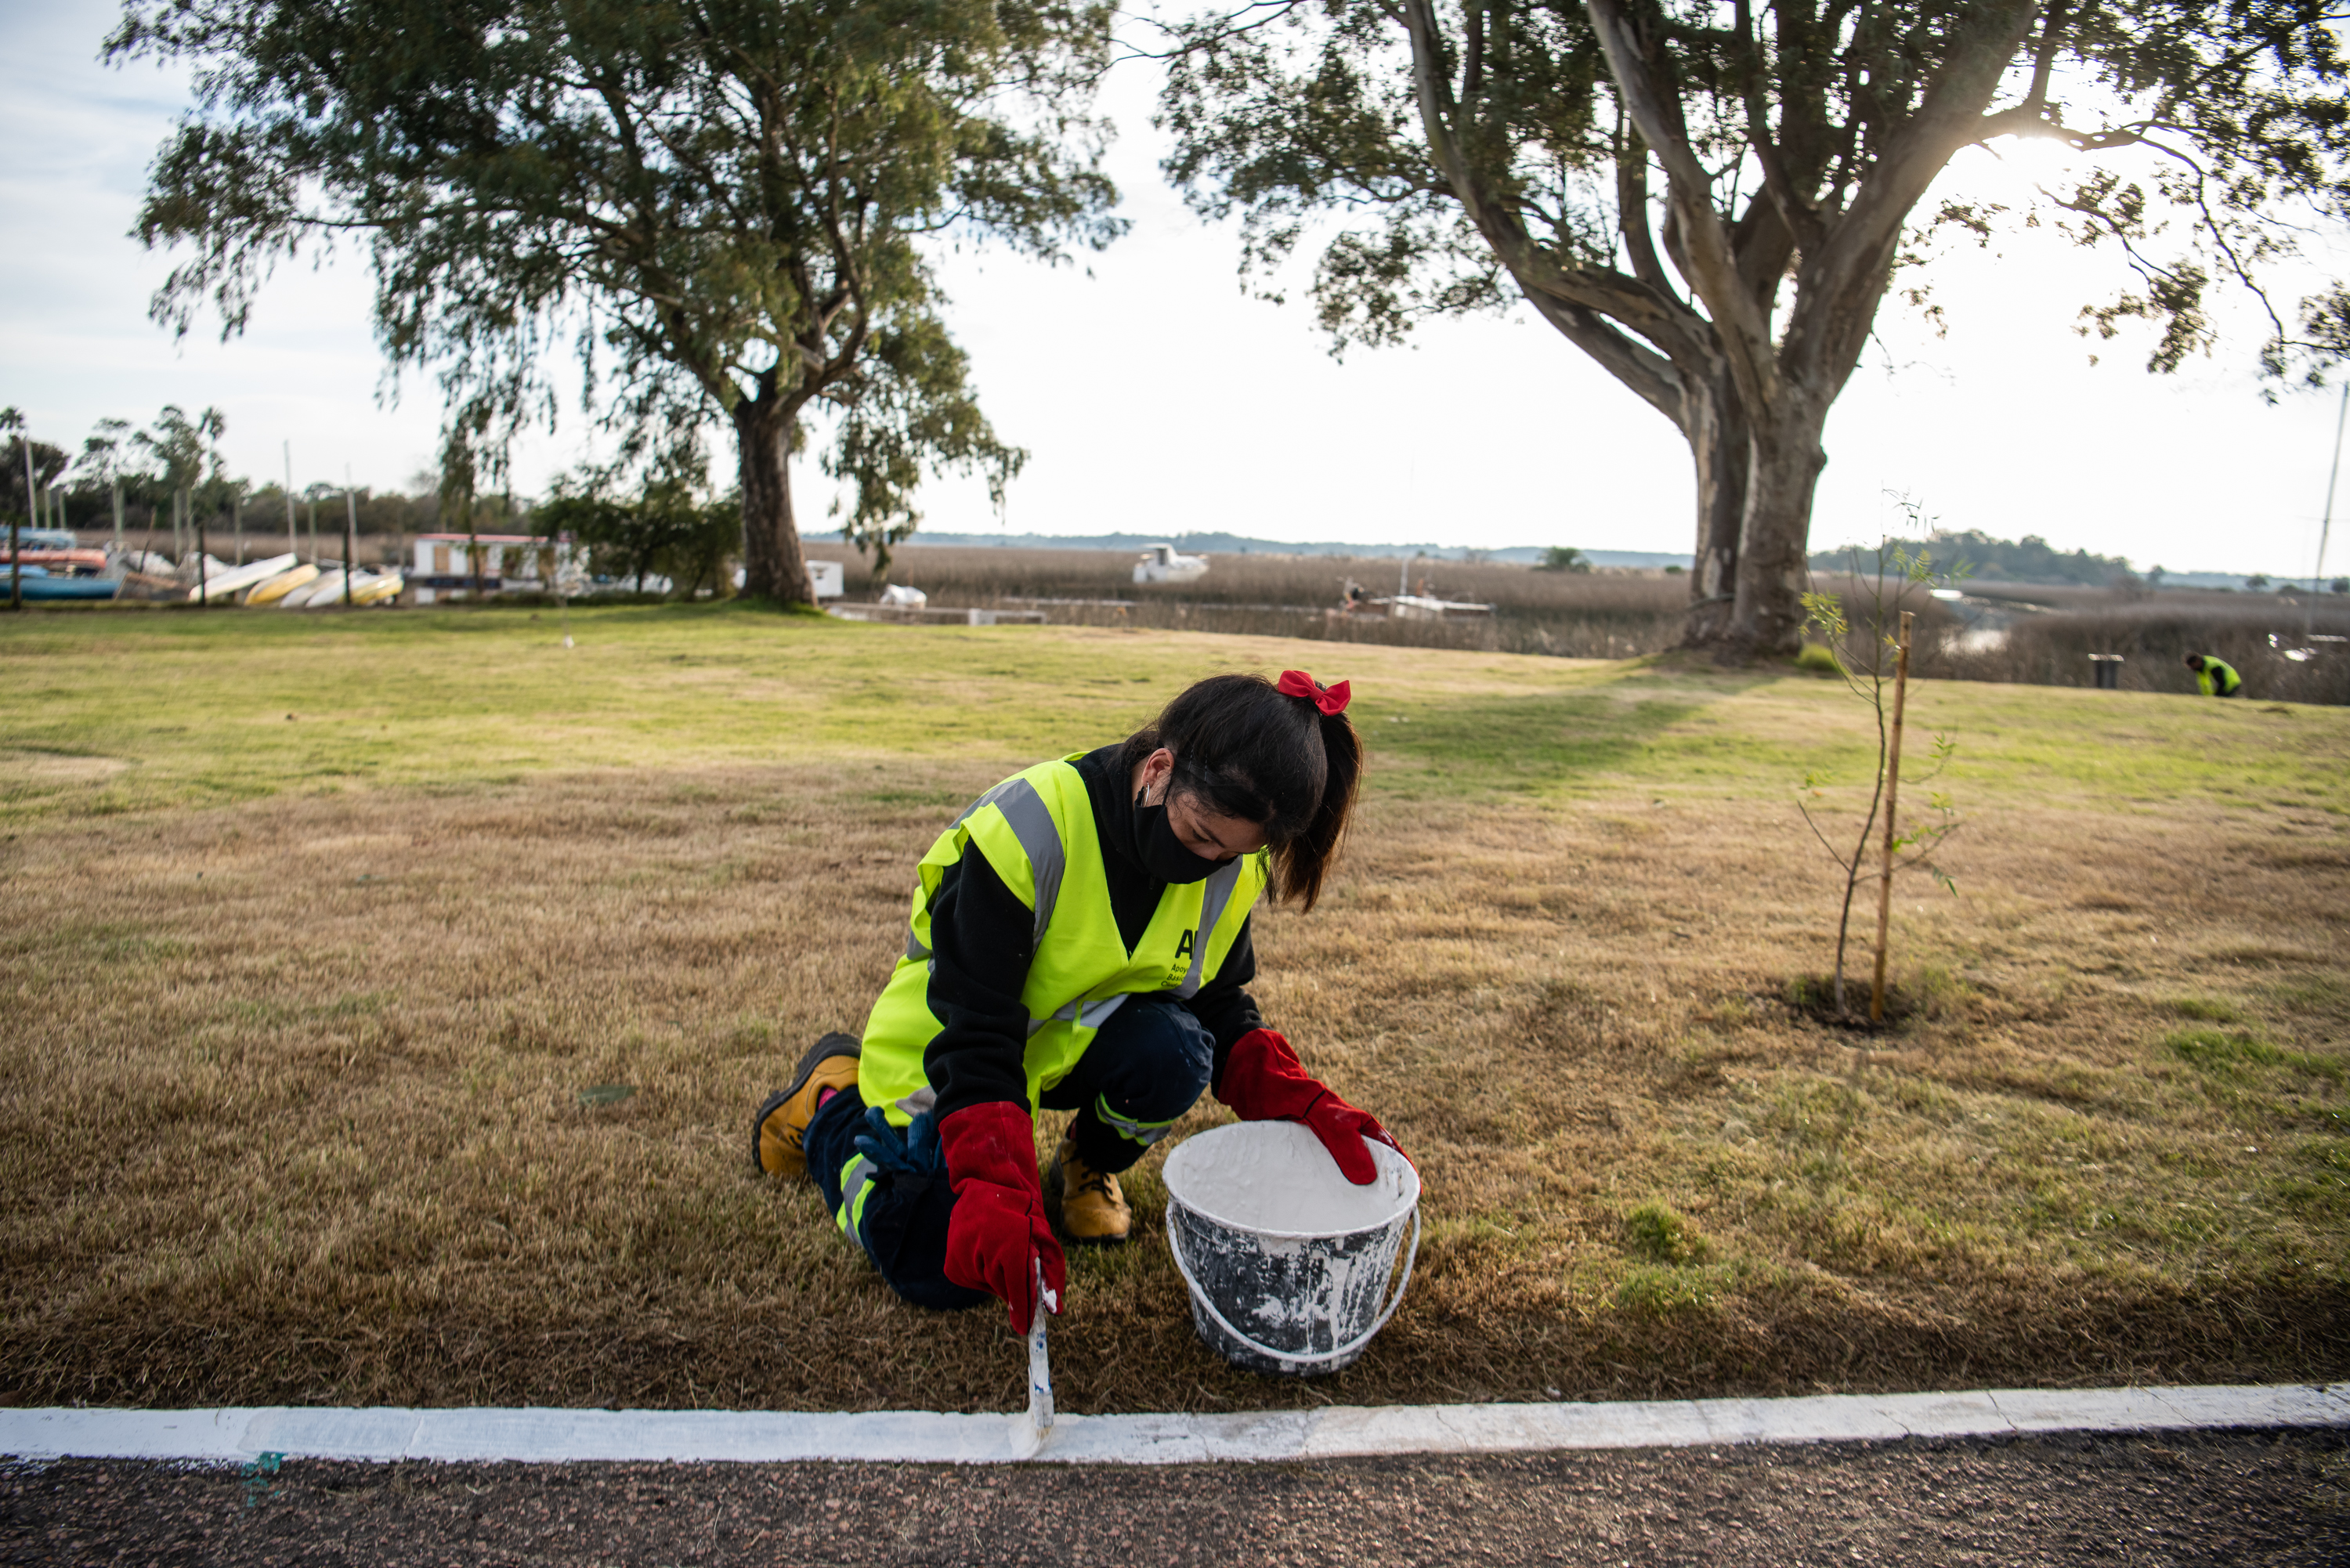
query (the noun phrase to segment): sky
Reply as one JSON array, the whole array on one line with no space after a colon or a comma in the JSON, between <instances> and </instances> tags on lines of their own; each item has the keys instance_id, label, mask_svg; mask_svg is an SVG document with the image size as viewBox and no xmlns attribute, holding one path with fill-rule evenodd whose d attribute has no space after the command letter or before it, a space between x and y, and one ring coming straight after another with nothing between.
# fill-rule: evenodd
<instances>
[{"instance_id":1,"label":"sky","mask_svg":"<svg viewBox=\"0 0 2350 1568\"><path fill-rule=\"evenodd\" d=\"M1166 141L1149 123L1156 80L1147 63L1114 69L1103 105L1120 130L1109 163L1133 231L1107 252L1054 269L996 252L947 258L948 317L998 434L1031 453L1000 515L976 482L947 480L923 489L924 525L941 532L1231 533L1275 539L1688 552L1693 533L1690 463L1679 434L1526 310L1423 326L1410 347L1331 354L1299 286L1284 306L1253 297L1237 275L1238 234L1194 218L1157 172ZM2308 576L2314 566L2339 406L2331 391L2263 401L2253 369L2256 321L2237 306L2219 353L2163 378L2145 373L2146 337L2091 346L2072 330L2079 308L2125 282L2110 254L2075 254L2045 230L1952 255L1934 275L1948 335L1889 300L1870 350L1830 418L1812 544L1872 542L1899 519L1890 496L1904 493L1939 525L2126 557L2138 566ZM117 7L96 0L0 1L0 402L24 408L36 438L74 449L101 417L147 424L164 403L224 410L228 466L260 482L292 479L401 488L433 462L440 408L429 382L390 386L371 333L370 279L359 255L285 270L264 293L247 332L224 343L211 319L178 341L146 313L171 260L130 238L149 162L191 100L184 73L97 60ZM527 493L598 449L577 407L516 452L517 486ZM2034 161L1969 150L1932 192L2019 198ZM811 454L795 466L799 514L814 535L832 495ZM2318 234L2320 258L2350 264L2350 237ZM2327 552L2329 574L2350 569L2350 544Z\"/></svg>"}]
</instances>

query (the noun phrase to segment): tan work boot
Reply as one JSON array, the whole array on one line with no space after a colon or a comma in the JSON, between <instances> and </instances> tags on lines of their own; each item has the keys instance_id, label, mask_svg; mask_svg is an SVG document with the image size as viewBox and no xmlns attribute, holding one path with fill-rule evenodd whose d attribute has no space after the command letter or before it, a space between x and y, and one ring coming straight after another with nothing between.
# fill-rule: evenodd
<instances>
[{"instance_id":1,"label":"tan work boot","mask_svg":"<svg viewBox=\"0 0 2350 1568\"><path fill-rule=\"evenodd\" d=\"M849 1088L858 1084L861 1044L855 1037L837 1033L822 1036L803 1058L792 1086L770 1096L754 1117L754 1159L763 1174L790 1179L806 1174L805 1135L825 1091Z\"/></svg>"},{"instance_id":2,"label":"tan work boot","mask_svg":"<svg viewBox=\"0 0 2350 1568\"><path fill-rule=\"evenodd\" d=\"M1072 1245L1120 1245L1128 1239L1133 1217L1115 1175L1094 1170L1076 1156L1071 1140L1062 1139L1045 1179L1046 1212Z\"/></svg>"}]
</instances>

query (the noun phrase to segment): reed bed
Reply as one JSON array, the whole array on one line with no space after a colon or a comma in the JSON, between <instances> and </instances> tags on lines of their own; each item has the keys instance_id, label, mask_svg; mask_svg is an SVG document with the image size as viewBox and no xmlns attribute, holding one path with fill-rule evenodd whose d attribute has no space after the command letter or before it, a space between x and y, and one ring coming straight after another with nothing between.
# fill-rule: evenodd
<instances>
[{"instance_id":1,"label":"reed bed","mask_svg":"<svg viewBox=\"0 0 2350 1568\"><path fill-rule=\"evenodd\" d=\"M888 580L924 590L935 604L994 608L1043 608L1052 624L1130 627L1581 658L1626 658L1662 651L1679 640L1689 592L1686 576L1628 572L1550 573L1512 564L1310 556L1211 555L1208 576L1189 583L1134 584L1130 552L1084 549L1042 550L912 545L897 551ZM1333 615L1350 582L1369 597L1392 595L1400 584L1413 593L1494 606L1492 615L1437 621L1392 620L1379 614ZM847 597L856 600L876 596L880 587L864 558L842 546L811 543L812 557L842 561Z\"/></svg>"},{"instance_id":2,"label":"reed bed","mask_svg":"<svg viewBox=\"0 0 2350 1568\"><path fill-rule=\"evenodd\" d=\"M2269 701L2341 705L2350 698L2350 607L2215 597L2219 603L2175 603L2164 597L2020 615L1991 637L1969 639L1945 630L1921 650L1918 670L1929 677L2085 688L2095 685L2093 655L2119 655L2118 685L2124 691L2191 694L2197 689L2194 674L2182 664L2189 652L2214 655L2233 666L2244 680L2243 697Z\"/></svg>"}]
</instances>

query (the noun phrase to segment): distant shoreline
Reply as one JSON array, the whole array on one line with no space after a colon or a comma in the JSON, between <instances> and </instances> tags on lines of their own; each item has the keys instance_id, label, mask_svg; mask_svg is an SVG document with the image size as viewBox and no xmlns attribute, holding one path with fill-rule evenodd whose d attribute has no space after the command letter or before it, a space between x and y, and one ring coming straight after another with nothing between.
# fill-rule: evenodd
<instances>
[{"instance_id":1,"label":"distant shoreline","mask_svg":"<svg viewBox=\"0 0 2350 1568\"><path fill-rule=\"evenodd\" d=\"M894 548L900 550L926 546L1056 550L1139 551L1151 544L1167 543L1184 553L1202 555L1320 556L1362 559L1424 558L1443 561L1533 565L1544 560L1548 550L1539 546L1489 548L1430 543L1380 544L1280 541L1221 533L1168 535L1118 534L1065 536L1020 534L938 533L922 531ZM2272 588L2244 590L2248 574L2213 571L2166 571L2153 588L2231 589L2260 594L2283 587L2307 588L2307 578L2271 578ZM1694 556L1679 553L1581 548L1581 556L1594 567L1644 570L1691 569ZM2036 586L2095 587L2064 580L1986 576L1983 582ZM810 550L837 545L833 536L811 535L804 542Z\"/></svg>"},{"instance_id":2,"label":"distant shoreline","mask_svg":"<svg viewBox=\"0 0 2350 1568\"><path fill-rule=\"evenodd\" d=\"M1397 545L1278 541L1220 533L1197 533L1176 535L1113 534L1082 536L1055 536L1029 534L931 533L926 529L895 548L935 546L1061 549L1140 550L1149 545L1165 543L1186 554L1243 554L1274 556L1326 556L1368 559L1424 558L1532 565L1542 561L1548 552L1542 546L1522 546L1489 549L1428 543ZM1658 568L1677 565L1688 570L1693 558L1686 553L1586 550L1581 555L1596 566Z\"/></svg>"}]
</instances>

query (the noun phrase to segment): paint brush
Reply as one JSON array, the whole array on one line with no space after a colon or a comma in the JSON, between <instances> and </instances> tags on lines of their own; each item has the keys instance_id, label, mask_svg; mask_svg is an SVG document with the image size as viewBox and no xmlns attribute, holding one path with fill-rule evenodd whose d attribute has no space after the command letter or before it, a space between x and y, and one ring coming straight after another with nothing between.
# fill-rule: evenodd
<instances>
[{"instance_id":1,"label":"paint brush","mask_svg":"<svg viewBox=\"0 0 2350 1568\"><path fill-rule=\"evenodd\" d=\"M1026 1341L1028 1355L1028 1407L1024 1417L1015 1418L1013 1444L1017 1459L1031 1459L1042 1449L1055 1420L1046 1334L1048 1306L1056 1306L1058 1302L1048 1295L1042 1280L1041 1261L1032 1259L1032 1320Z\"/></svg>"}]
</instances>

